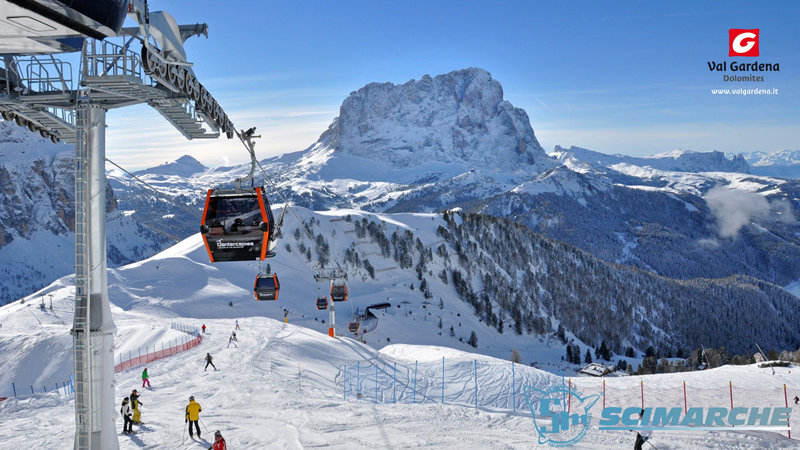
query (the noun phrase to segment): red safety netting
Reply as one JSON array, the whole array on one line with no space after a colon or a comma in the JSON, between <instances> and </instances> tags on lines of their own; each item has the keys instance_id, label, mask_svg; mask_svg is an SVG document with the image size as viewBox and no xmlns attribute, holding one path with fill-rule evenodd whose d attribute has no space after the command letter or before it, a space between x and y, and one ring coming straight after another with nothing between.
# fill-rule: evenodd
<instances>
[{"instance_id":1,"label":"red safety netting","mask_svg":"<svg viewBox=\"0 0 800 450\"><path fill-rule=\"evenodd\" d=\"M141 365L179 353L189 350L199 345L202 341L202 336L198 335L195 338L181 344L160 350L156 350L140 356L134 357L128 360L115 365L115 373L119 373L130 368Z\"/></svg>"}]
</instances>

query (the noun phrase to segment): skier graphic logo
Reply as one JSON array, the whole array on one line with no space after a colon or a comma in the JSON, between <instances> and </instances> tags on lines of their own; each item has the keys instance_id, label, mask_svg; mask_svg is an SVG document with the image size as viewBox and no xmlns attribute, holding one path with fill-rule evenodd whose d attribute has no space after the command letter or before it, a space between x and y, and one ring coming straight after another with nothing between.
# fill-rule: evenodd
<instances>
[{"instance_id":1,"label":"skier graphic logo","mask_svg":"<svg viewBox=\"0 0 800 450\"><path fill-rule=\"evenodd\" d=\"M556 387L545 391L526 385L524 392L539 438L539 445L547 443L550 447L569 447L579 442L588 433L592 418L590 410L599 399L599 395L585 396L581 393L563 386Z\"/></svg>"}]
</instances>

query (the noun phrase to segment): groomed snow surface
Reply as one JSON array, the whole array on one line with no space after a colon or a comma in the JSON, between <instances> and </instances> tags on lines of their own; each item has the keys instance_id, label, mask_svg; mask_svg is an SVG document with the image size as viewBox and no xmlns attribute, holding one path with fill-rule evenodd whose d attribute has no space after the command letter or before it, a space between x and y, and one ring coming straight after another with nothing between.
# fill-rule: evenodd
<instances>
[{"instance_id":1,"label":"groomed snow surface","mask_svg":"<svg viewBox=\"0 0 800 450\"><path fill-rule=\"evenodd\" d=\"M116 327L117 359L140 348L159 348L185 336L170 324L209 327L203 343L194 349L147 364L152 389L141 389L141 366L117 374L115 413L118 433L122 432L119 404L134 388L141 392L143 425L134 427L136 435L119 435L120 449L209 448L215 429L223 433L230 449L300 449L322 447L344 449L454 448L469 449L542 448L523 394L525 385L544 390L561 385L560 373L554 374L520 364L513 366L506 359L466 352L472 348L447 335L450 319L462 335L480 326L459 302L446 297L444 311L433 305L424 310L418 291L410 291L399 271L388 271L381 281L356 276L347 281L353 297L337 307L337 331L344 332L351 309L391 298L394 306L380 315L378 330L367 335L372 348L348 337L333 339L326 335L328 312L313 309L317 290L299 252L280 252L271 266L281 274L281 291L278 302L255 302L251 288L256 269L249 263L209 264L200 240L195 236L150 259L109 272L109 291ZM13 381L22 393L32 383L38 394L0 402L0 440L7 448L71 449L74 437L74 396L52 393L52 383L66 380L72 371L71 340L73 281L66 276L43 290L47 304L53 294L53 309L39 309L38 296L0 308L0 397ZM677 392L685 381L690 388L690 406L725 406L730 381L736 401L757 402L764 395L765 406L777 407L775 393L787 384L790 401L800 390L800 368L760 369L754 366L725 367L701 372L606 379L607 399L625 397L635 405L642 380L647 400L653 392ZM800 442L771 431L700 431L696 432L655 432L651 442L657 449L719 449L800 448ZM555 367L564 348L551 348L533 337L481 334L481 351L495 355L508 354L494 348L518 348L527 362L540 353L539 362ZM598 431L599 409L595 406L591 430L573 449L633 448L635 434L625 431ZM191 394L202 407L202 438L190 440L184 426L184 409ZM441 220L430 216L400 215L385 217L388 226L408 226L412 229ZM602 379L572 377L582 394L602 393ZM205 353L211 353L218 371L203 371ZM426 319L429 308L445 316L445 329L439 330L435 315ZM235 319L239 319L238 346L228 345ZM343 227L337 234L341 240L353 238ZM405 297L411 301L399 310L394 303ZM289 323L282 323L283 308L290 309ZM437 237L420 232L424 242L433 242ZM332 250L349 244L332 240ZM331 226L346 226L341 222L322 222ZM442 357L445 361L443 390Z\"/></svg>"},{"instance_id":2,"label":"groomed snow surface","mask_svg":"<svg viewBox=\"0 0 800 450\"><path fill-rule=\"evenodd\" d=\"M238 347L228 347L228 337L235 324L230 319L208 320L206 340L197 348L147 365L153 389L141 389L141 366L116 375L117 391L120 399L136 387L141 393L143 425L133 427L138 433L119 437L120 448L208 448L215 430L222 430L230 449L371 448L464 448L473 449L536 448L538 440L529 411L482 407L476 408L468 403L441 405L437 375L430 376L442 359L464 361L469 369L477 358L481 384L493 373L497 385L508 385L508 362L437 347L392 345L378 352L346 337L336 340L314 331L270 319L253 317L240 320ZM73 396L63 397L50 392L19 400L7 399L0 408L3 442L10 448L71 448L73 436L74 409ZM798 443L771 432L737 432L655 433L652 442L659 449L709 448L744 449L767 448L798 448ZM608 379L607 384L636 386L641 378L646 384L675 385L685 378L690 384L726 387L728 378L739 384L760 383L760 387L797 379L784 368L776 375L753 367L725 368L692 374ZM412 385L398 385L395 405L391 384L382 383L382 403L375 403L368 366L377 361L387 370L385 380L390 380L394 362L402 373L419 360L418 383L417 405L412 403ZM592 449L631 448L634 434L596 430L596 419L592 430L573 448ZM125 322L125 329L152 330L153 339L140 341L158 346L171 319L155 316ZM201 416L202 438L189 439L183 422L184 408L193 394L203 409ZM517 364L516 377L526 377L529 385L545 389L561 381L555 376ZM447 383L455 390L472 391L472 370L464 370L459 380L449 371ZM364 398L357 399L353 372L356 360L362 362ZM205 353L210 352L219 371L203 371ZM585 393L602 381L580 378L580 387ZM42 350L43 361L62 353L63 349ZM345 382L343 368L347 364L349 382ZM346 383L351 389L345 398L342 389ZM480 390L491 391L493 387L483 385Z\"/></svg>"}]
</instances>

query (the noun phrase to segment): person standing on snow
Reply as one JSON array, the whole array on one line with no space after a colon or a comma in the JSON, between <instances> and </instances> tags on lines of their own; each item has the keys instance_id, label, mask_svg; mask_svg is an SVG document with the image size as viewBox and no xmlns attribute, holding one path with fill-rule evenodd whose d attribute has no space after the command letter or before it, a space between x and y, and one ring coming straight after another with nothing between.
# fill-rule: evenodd
<instances>
[{"instance_id":1,"label":"person standing on snow","mask_svg":"<svg viewBox=\"0 0 800 450\"><path fill-rule=\"evenodd\" d=\"M201 433L198 422L199 422L199 414L202 410L201 406L195 402L194 396L189 396L189 403L186 408L185 423L189 423L188 428L191 439L193 436L192 424L194 424L197 434L198 438L201 438Z\"/></svg>"},{"instance_id":2,"label":"person standing on snow","mask_svg":"<svg viewBox=\"0 0 800 450\"><path fill-rule=\"evenodd\" d=\"M795 395L794 402L797 406L798 402L800 402L800 399L797 395L796 397Z\"/></svg>"},{"instance_id":3,"label":"person standing on snow","mask_svg":"<svg viewBox=\"0 0 800 450\"><path fill-rule=\"evenodd\" d=\"M238 347L238 346L235 342L235 335L233 335L229 338L228 349L232 343L237 349Z\"/></svg>"},{"instance_id":4,"label":"person standing on snow","mask_svg":"<svg viewBox=\"0 0 800 450\"><path fill-rule=\"evenodd\" d=\"M644 443L650 438L652 434L652 430L644 429L637 430L637 434L635 443L634 450L641 450ZM644 409L642 409L639 415L639 425L640 427L644 426L643 421Z\"/></svg>"},{"instance_id":5,"label":"person standing on snow","mask_svg":"<svg viewBox=\"0 0 800 450\"><path fill-rule=\"evenodd\" d=\"M201 328L202 329L202 333L205 334L206 332L206 327L204 323Z\"/></svg>"},{"instance_id":6,"label":"person standing on snow","mask_svg":"<svg viewBox=\"0 0 800 450\"><path fill-rule=\"evenodd\" d=\"M206 367L205 365L204 371L206 371L208 366L211 365L214 369L215 371L218 370L214 364L213 365L212 359L213 359L209 352L207 355L205 358L205 359L207 362Z\"/></svg>"},{"instance_id":7,"label":"person standing on snow","mask_svg":"<svg viewBox=\"0 0 800 450\"><path fill-rule=\"evenodd\" d=\"M238 330L240 329L239 324L238 318L235 322L235 329Z\"/></svg>"},{"instance_id":8,"label":"person standing on snow","mask_svg":"<svg viewBox=\"0 0 800 450\"><path fill-rule=\"evenodd\" d=\"M149 389L150 387L151 389L150 383L148 377L147 368L145 368L142 374L143 388L145 387L145 383Z\"/></svg>"},{"instance_id":9,"label":"person standing on snow","mask_svg":"<svg viewBox=\"0 0 800 450\"><path fill-rule=\"evenodd\" d=\"M139 407L142 404L139 399L138 391L134 389L130 395L131 405L133 412L133 422L137 424L141 424L141 413Z\"/></svg>"},{"instance_id":10,"label":"person standing on snow","mask_svg":"<svg viewBox=\"0 0 800 450\"><path fill-rule=\"evenodd\" d=\"M123 432L124 434L133 433L132 428L133 421L131 417L132 413L131 409L129 405L129 398L124 396L121 406L120 412L124 419Z\"/></svg>"},{"instance_id":11,"label":"person standing on snow","mask_svg":"<svg viewBox=\"0 0 800 450\"><path fill-rule=\"evenodd\" d=\"M220 430L216 430L214 436L215 434L215 440L213 445L212 446L207 449L209 450L227 450L226 442L222 436Z\"/></svg>"}]
</instances>

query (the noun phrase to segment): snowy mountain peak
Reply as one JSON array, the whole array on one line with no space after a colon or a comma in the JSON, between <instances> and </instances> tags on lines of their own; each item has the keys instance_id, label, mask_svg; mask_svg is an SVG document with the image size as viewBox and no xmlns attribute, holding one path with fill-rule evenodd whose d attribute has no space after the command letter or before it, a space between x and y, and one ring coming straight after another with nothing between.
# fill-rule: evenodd
<instances>
[{"instance_id":1,"label":"snowy mountain peak","mask_svg":"<svg viewBox=\"0 0 800 450\"><path fill-rule=\"evenodd\" d=\"M477 168L492 172L544 171L554 165L536 139L527 114L504 99L502 86L484 69L469 68L434 77L426 75L419 80L412 80L400 85L389 83L371 83L352 93L343 103L338 117L321 137L319 142L335 149L337 153L355 156L386 163L397 169L412 168L433 162L442 162L461 165L468 169Z\"/></svg>"},{"instance_id":2,"label":"snowy mountain peak","mask_svg":"<svg viewBox=\"0 0 800 450\"><path fill-rule=\"evenodd\" d=\"M188 155L185 155L172 162L166 162L158 166L135 172L136 176L148 174L159 175L175 175L185 177L189 177L194 174L205 171L207 168L193 157Z\"/></svg>"}]
</instances>

